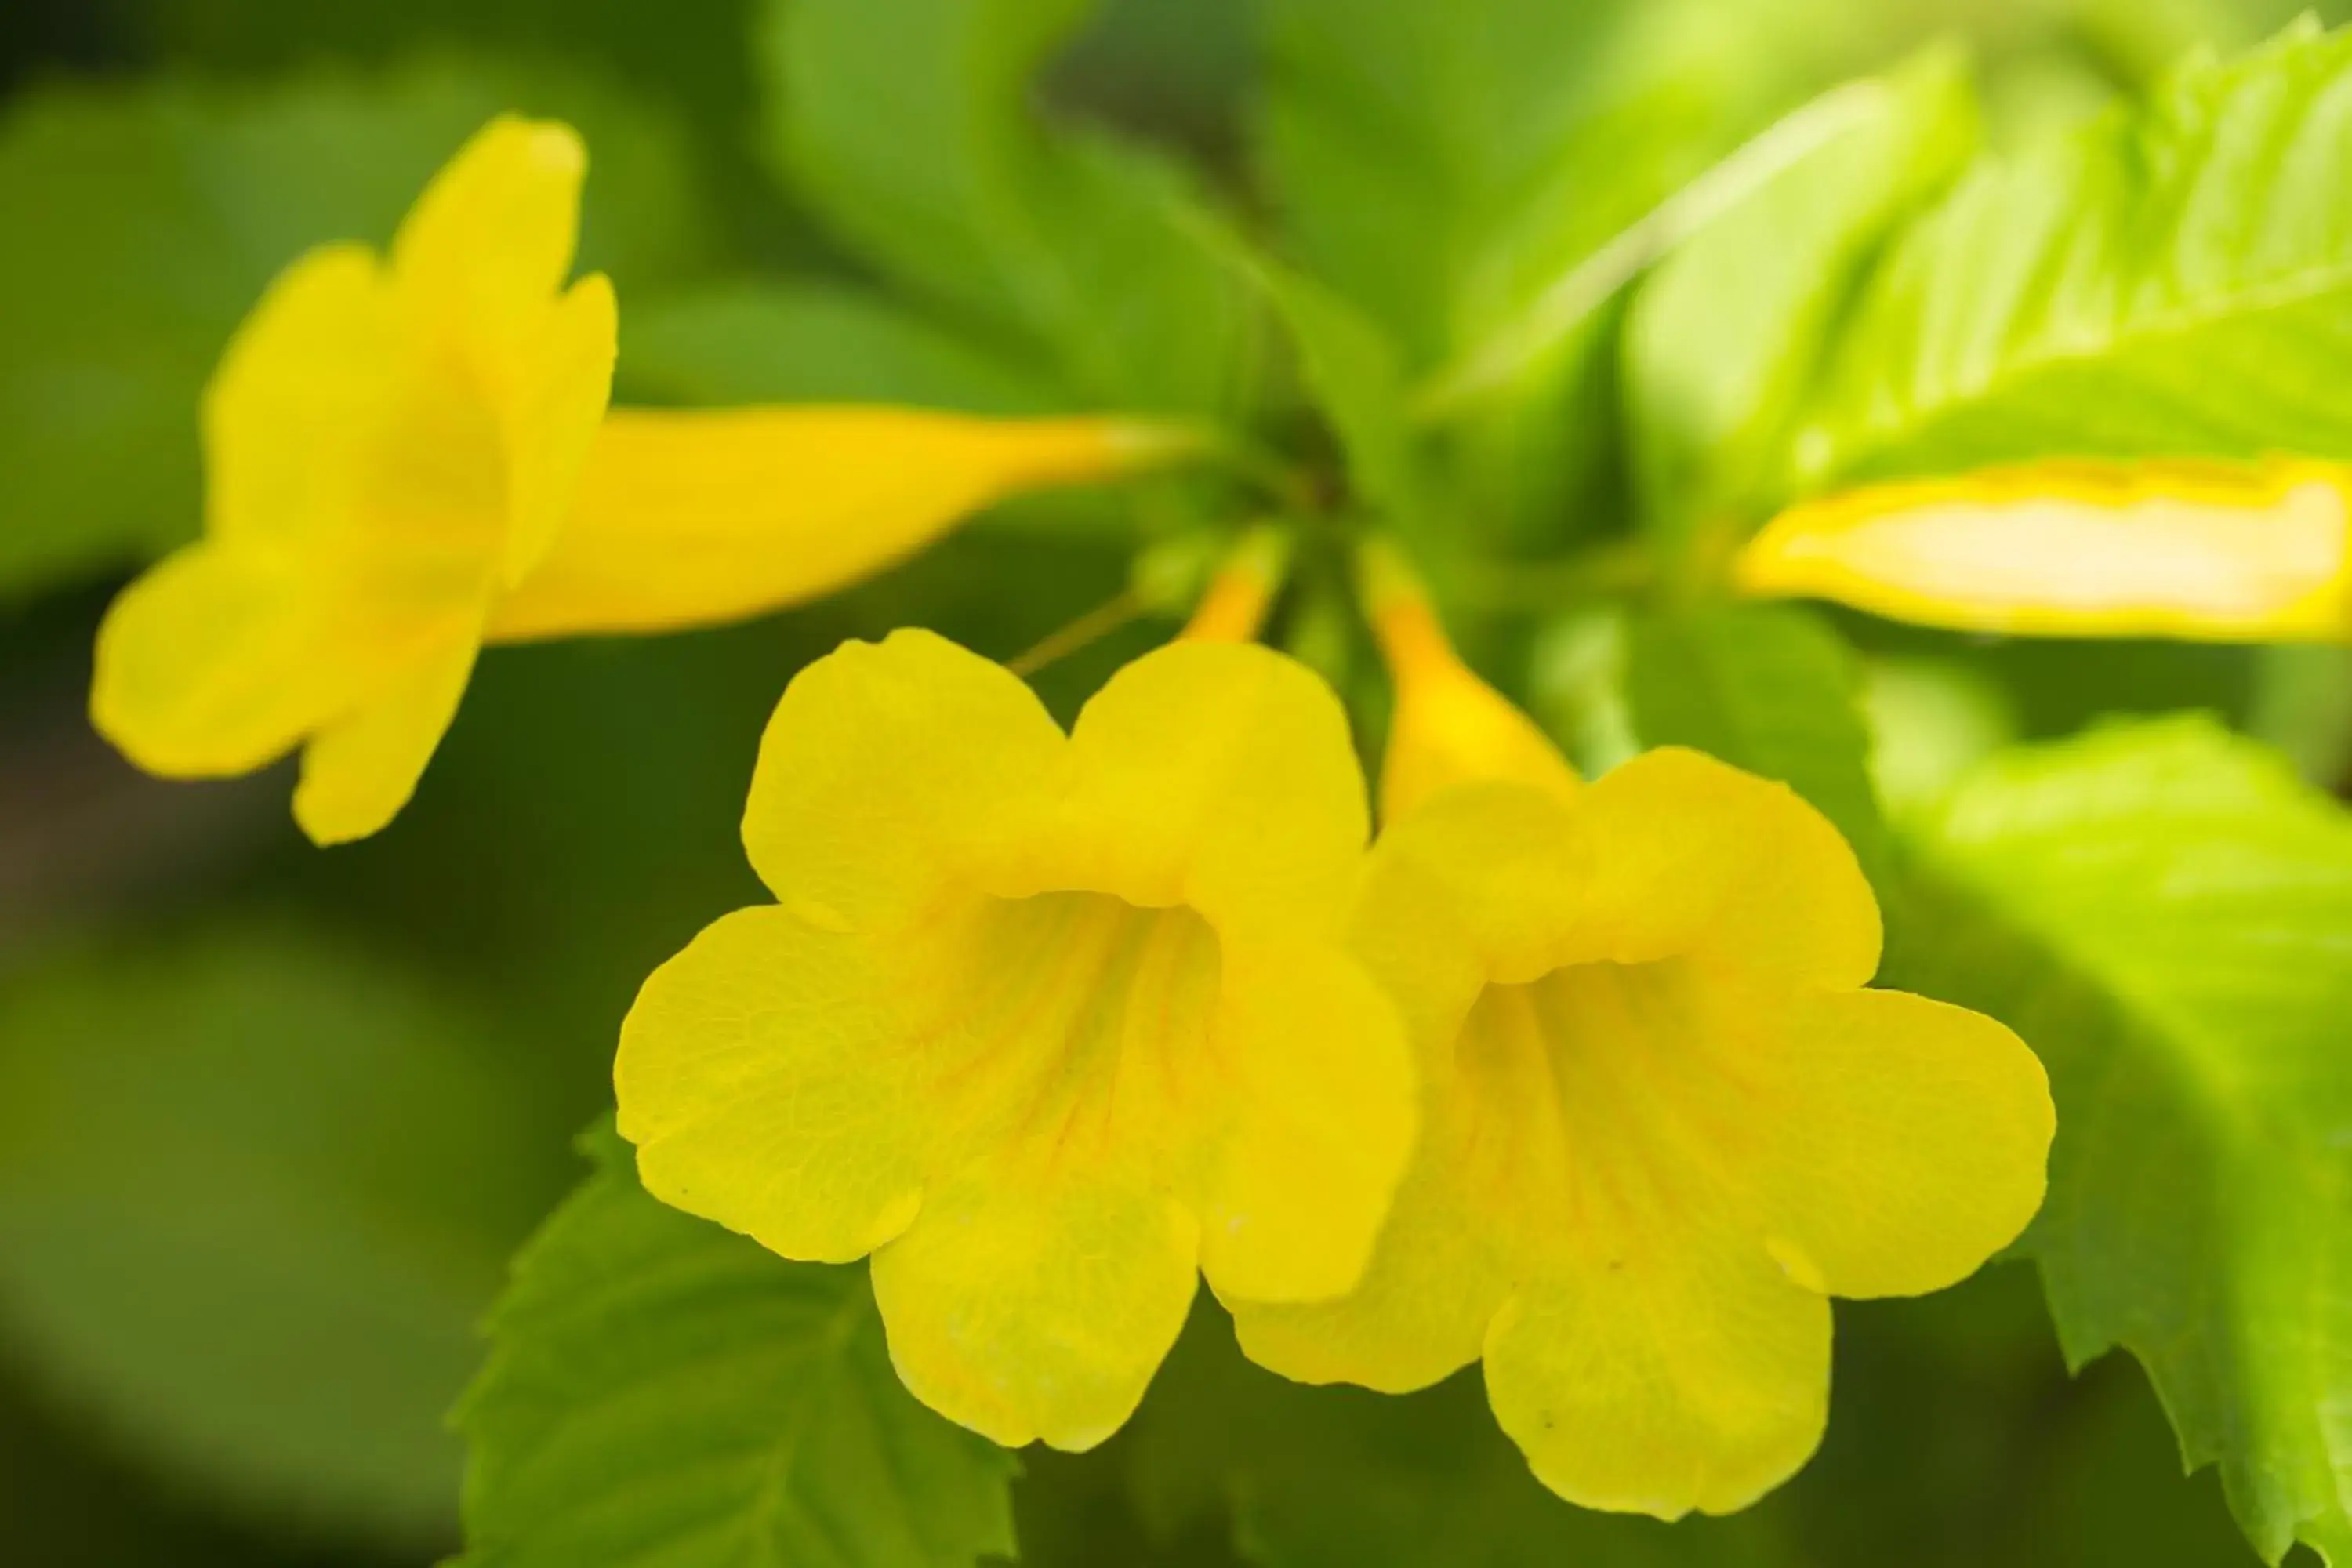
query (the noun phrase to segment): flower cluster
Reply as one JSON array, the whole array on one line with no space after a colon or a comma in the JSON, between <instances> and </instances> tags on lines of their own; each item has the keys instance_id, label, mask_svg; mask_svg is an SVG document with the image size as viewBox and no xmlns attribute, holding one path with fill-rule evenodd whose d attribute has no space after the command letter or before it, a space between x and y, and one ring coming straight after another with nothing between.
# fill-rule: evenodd
<instances>
[{"instance_id":1,"label":"flower cluster","mask_svg":"<svg viewBox=\"0 0 2352 1568\"><path fill-rule=\"evenodd\" d=\"M2053 1112L2037 1059L2002 1026L1958 1007L1869 987L1881 940L1874 895L1837 832L1790 791L1688 751L1654 751L1587 784L1535 723L1463 663L1401 554L1374 540L1361 549L1361 591L1394 690L1377 842L1348 714L1319 676L1255 640L1286 558L1279 528L1244 539L1180 637L1114 675L1066 731L1008 670L923 630L845 645L792 679L761 741L742 837L772 901L724 916L649 978L622 1029L614 1089L646 1189L800 1260L866 1259L899 1374L933 1408L1003 1443L1088 1447L1133 1413L1206 1278L1253 1358L1294 1378L1409 1390L1482 1359L1496 1415L1549 1486L1578 1502L1666 1515L1742 1507L1803 1462L1825 1420L1831 1297L1925 1292L1958 1279L2018 1233L2039 1205ZM205 538L127 590L101 631L97 721L135 760L163 773L238 773L304 746L297 816L323 843L382 827L415 787L486 641L666 629L757 613L825 592L917 549L964 514L1022 488L1095 481L1202 450L1191 432L1116 416L996 422L892 408L607 411L614 305L599 278L566 287L583 154L563 128L499 121L428 189L385 260L347 247L308 257L280 280L230 349L205 408L212 489Z\"/></svg>"}]
</instances>

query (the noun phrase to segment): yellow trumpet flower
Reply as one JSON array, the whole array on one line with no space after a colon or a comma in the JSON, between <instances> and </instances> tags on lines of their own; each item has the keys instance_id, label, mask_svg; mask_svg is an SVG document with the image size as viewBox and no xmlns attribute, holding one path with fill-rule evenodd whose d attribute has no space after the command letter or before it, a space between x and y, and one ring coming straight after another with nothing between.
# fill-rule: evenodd
<instances>
[{"instance_id":1,"label":"yellow trumpet flower","mask_svg":"<svg viewBox=\"0 0 2352 1568\"><path fill-rule=\"evenodd\" d=\"M1260 646L1186 639L1143 657L1111 679L1066 734L1009 672L929 633L901 630L878 646L852 642L794 677L766 731L745 816L744 842L776 902L727 915L651 976L625 1025L615 1070L620 1123L650 1193L795 1258L841 1262L866 1256L896 1367L927 1405L1002 1443L1087 1448L1124 1423L1181 1329L1202 1273L1226 1300L1330 1298L1356 1283L1403 1166L1415 1119L1410 1061L1393 1008L1339 940L1369 828L1363 786L1337 698L1304 668Z\"/></svg>"},{"instance_id":2,"label":"yellow trumpet flower","mask_svg":"<svg viewBox=\"0 0 2352 1568\"><path fill-rule=\"evenodd\" d=\"M2352 474L2339 465L2281 459L2259 465L2194 461L2050 462L1858 489L1790 509L1745 546L1734 567L1738 586L1751 595L1825 597L1895 619L1959 629L2059 637L2153 637L2225 641L2352 640Z\"/></svg>"},{"instance_id":3,"label":"yellow trumpet flower","mask_svg":"<svg viewBox=\"0 0 2352 1568\"><path fill-rule=\"evenodd\" d=\"M1196 431L1115 417L994 421L897 408L767 408L703 413L606 409L615 334L614 296L602 276L566 288L586 154L569 128L504 117L481 131L429 184L384 259L352 245L315 250L289 268L236 334L207 394L204 425L209 482L205 535L127 588L100 627L92 696L93 722L134 763L169 777L241 774L302 747L296 818L322 845L374 833L404 805L451 721L483 643L594 633L640 633L736 619L828 593L916 551L974 510L1022 489L1107 478L1201 449Z\"/></svg>"},{"instance_id":4,"label":"yellow trumpet flower","mask_svg":"<svg viewBox=\"0 0 2352 1568\"><path fill-rule=\"evenodd\" d=\"M1405 643L1423 710L1401 737L1412 779L1373 854L1350 941L1402 1006L1423 1077L1423 1138L1360 1287L1332 1303L1237 1306L1241 1343L1252 1358L1290 1377L1406 1392L1480 1359L1496 1415L1548 1487L1584 1506L1673 1516L1741 1508L1792 1473L1816 1447L1827 1415L1832 1296L1908 1295L1955 1283L2017 1234L2040 1204L2053 1115L2040 1062L1995 1020L1914 995L1864 988L1880 958L1879 912L1852 853L1829 823L1789 791L1687 750L1655 750L1580 788L1561 788L1565 760L1531 770L1523 744L1539 732L1521 716L1498 746L1492 689L1442 669L1443 643Z\"/></svg>"}]
</instances>

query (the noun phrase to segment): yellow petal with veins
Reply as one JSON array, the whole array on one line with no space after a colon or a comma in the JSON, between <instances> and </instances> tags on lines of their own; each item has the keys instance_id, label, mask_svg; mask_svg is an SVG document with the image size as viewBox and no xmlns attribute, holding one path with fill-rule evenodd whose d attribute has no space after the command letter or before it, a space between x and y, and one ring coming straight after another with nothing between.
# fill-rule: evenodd
<instances>
[{"instance_id":1,"label":"yellow petal with veins","mask_svg":"<svg viewBox=\"0 0 2352 1568\"><path fill-rule=\"evenodd\" d=\"M2063 637L2158 637L2223 641L2352 640L2352 472L2338 465L2287 460L2255 466L2164 461L2143 463L2053 462L1944 479L1868 487L1795 507L1771 521L1740 553L1734 575L1748 595L1829 598L1898 620L1969 630Z\"/></svg>"},{"instance_id":2,"label":"yellow petal with veins","mask_svg":"<svg viewBox=\"0 0 2352 1568\"><path fill-rule=\"evenodd\" d=\"M1182 456L1197 444L1189 432L1115 418L990 419L904 408L801 406L702 412L615 409L595 435L575 508L549 554L500 605L491 626L494 640L663 630L741 619L822 595L887 568L992 503L1031 489L1105 480Z\"/></svg>"}]
</instances>

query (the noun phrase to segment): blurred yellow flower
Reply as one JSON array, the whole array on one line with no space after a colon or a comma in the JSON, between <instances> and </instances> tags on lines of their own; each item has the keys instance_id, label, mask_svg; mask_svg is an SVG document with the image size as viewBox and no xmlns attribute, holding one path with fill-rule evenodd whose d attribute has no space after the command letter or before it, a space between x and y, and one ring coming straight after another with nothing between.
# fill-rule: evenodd
<instances>
[{"instance_id":1,"label":"blurred yellow flower","mask_svg":"<svg viewBox=\"0 0 2352 1568\"><path fill-rule=\"evenodd\" d=\"M313 250L280 276L228 348L204 405L208 489L205 538L164 561L120 596L100 631L91 710L98 728L143 768L179 777L245 773L304 746L295 815L314 840L333 843L374 832L403 805L458 706L494 596L539 563L566 516L607 398L615 334L614 295L601 275L566 289L585 153L567 127L502 117L481 131L432 182L401 228L388 261L352 245Z\"/></svg>"},{"instance_id":2,"label":"blurred yellow flower","mask_svg":"<svg viewBox=\"0 0 2352 1568\"><path fill-rule=\"evenodd\" d=\"M1656 750L1572 791L1528 771L1517 742L1494 752L1506 776L1433 788L1387 827L1374 851L1350 940L1402 1007L1424 1083L1422 1142L1360 1289L1335 1303L1237 1307L1243 1348L1286 1376L1405 1392L1481 1359L1496 1415L1548 1487L1585 1506L1673 1516L1741 1508L1792 1473L1816 1447L1826 1417L1831 1325L1827 1297L1916 1294L1956 1282L2016 1235L2039 1205L2053 1116L2041 1064L2012 1033L1986 1016L1906 994L1864 989L1879 962L1880 925L1872 892L1835 829L1789 791L1686 750ZM1456 686L1467 711L1424 732L1486 734L1491 689Z\"/></svg>"},{"instance_id":3,"label":"blurred yellow flower","mask_svg":"<svg viewBox=\"0 0 2352 1568\"><path fill-rule=\"evenodd\" d=\"M1456 654L1419 582L1391 546L1376 540L1361 550L1359 576L1362 601L1391 676L1394 703L1381 771L1381 803L1384 820L1393 822L1449 784L1474 779L1510 779L1562 795L1575 793L1580 784L1573 769L1535 722L1465 665Z\"/></svg>"},{"instance_id":4,"label":"blurred yellow flower","mask_svg":"<svg viewBox=\"0 0 2352 1568\"><path fill-rule=\"evenodd\" d=\"M483 129L433 181L402 227L387 261L351 245L314 250L280 276L231 344L206 395L204 424L209 485L205 535L127 588L100 627L91 702L95 725L140 766L170 777L240 774L304 748L294 814L322 845L373 834L404 805L452 720L482 643L581 634L647 632L740 618L835 590L919 548L971 511L1022 489L1110 477L1202 449L1195 430L1115 417L994 421L898 408L767 408L707 413L606 410L615 338L614 298L601 275L567 289L586 154L569 128L508 117Z\"/></svg>"},{"instance_id":5,"label":"blurred yellow flower","mask_svg":"<svg viewBox=\"0 0 2352 1568\"><path fill-rule=\"evenodd\" d=\"M1813 596L1843 602L1891 618L1968 630L2064 637L2155 637L2227 641L2352 640L2352 474L2340 465L2281 459L2256 466L2207 461L2052 461L1958 476L1865 487L1794 507L1770 522L1739 554L1734 573L1741 591L1759 596Z\"/></svg>"},{"instance_id":6,"label":"blurred yellow flower","mask_svg":"<svg viewBox=\"0 0 2352 1568\"><path fill-rule=\"evenodd\" d=\"M545 562L495 607L489 640L509 642L583 634L656 632L736 619L825 595L919 551L972 512L1021 491L1108 479L1202 451L1201 432L1180 425L1122 417L982 418L908 407L807 405L713 411L614 409L593 446L578 506Z\"/></svg>"},{"instance_id":7,"label":"blurred yellow flower","mask_svg":"<svg viewBox=\"0 0 2352 1568\"><path fill-rule=\"evenodd\" d=\"M878 645L850 643L794 678L765 733L743 826L750 858L778 900L722 918L649 979L625 1026L615 1072L621 1122L648 1191L795 1258L842 1262L866 1255L896 1366L926 1404L1002 1443L1089 1447L1126 1420L1183 1322L1201 1273L1225 1300L1305 1300L1339 1295L1358 1279L1409 1151L1415 1112L1410 1061L1394 1009L1340 942L1368 829L1362 782L1337 698L1303 667L1256 645L1181 640L1116 674L1065 734L1019 679L932 634L902 630Z\"/></svg>"}]
</instances>

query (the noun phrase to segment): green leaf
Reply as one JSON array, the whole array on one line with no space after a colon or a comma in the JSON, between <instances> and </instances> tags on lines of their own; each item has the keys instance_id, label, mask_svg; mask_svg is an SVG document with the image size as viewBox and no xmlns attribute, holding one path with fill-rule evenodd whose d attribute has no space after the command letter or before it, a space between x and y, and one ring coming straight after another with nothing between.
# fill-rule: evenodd
<instances>
[{"instance_id":1,"label":"green leaf","mask_svg":"<svg viewBox=\"0 0 2352 1568\"><path fill-rule=\"evenodd\" d=\"M1229 1509L1236 1549L1258 1568L1759 1568L1797 1561L1784 1547L1778 1511L1769 1509L1731 1520L1692 1519L1675 1524L1579 1510L1545 1490L1494 1422L1475 1368L1427 1391L1397 1398L1352 1388L1312 1388L1289 1383L1244 1361L1233 1341L1229 1321L1204 1299L1136 1420L1132 1465L1139 1509L1162 1536L1174 1536L1201 1517Z\"/></svg>"},{"instance_id":2,"label":"green leaf","mask_svg":"<svg viewBox=\"0 0 2352 1568\"><path fill-rule=\"evenodd\" d=\"M823 282L749 282L658 300L623 320L619 385L634 399L688 405L718 405L781 402L864 402L902 404L991 415L1049 412L1061 401L1049 377L908 311L881 295Z\"/></svg>"},{"instance_id":3,"label":"green leaf","mask_svg":"<svg viewBox=\"0 0 2352 1568\"><path fill-rule=\"evenodd\" d=\"M237 1506L431 1548L452 1528L460 1455L442 1419L477 1361L473 1322L496 1292L505 1257L562 1181L546 1156L562 1146L524 1087L508 1075L480 1018L401 972L288 928L235 926L187 942L85 952L13 972L0 990L0 1318L58 1399L94 1416L128 1449Z\"/></svg>"},{"instance_id":4,"label":"green leaf","mask_svg":"<svg viewBox=\"0 0 2352 1568\"><path fill-rule=\"evenodd\" d=\"M2257 650L2252 706L2245 725L2250 733L2286 752L2307 779L2323 789L2335 790L2352 783L2352 647L2331 645L2273 645Z\"/></svg>"},{"instance_id":5,"label":"green leaf","mask_svg":"<svg viewBox=\"0 0 2352 1568\"><path fill-rule=\"evenodd\" d=\"M2298 1538L2340 1566L2352 1561L2352 1522L2343 1478L2352 1470L2352 1297L2342 1286L2352 1261L2352 1066L2343 1047L2352 1008L2352 816L2297 780L2282 759L2199 718L2114 727L2069 742L2007 752L1966 778L1915 843L1935 880L1890 968L1897 983L1995 1014L2018 1029L2049 1066L2059 1119L2048 1202L2023 1246L2039 1260L2063 1348L2074 1366L2122 1344L2147 1364L2192 1467L2218 1459L2231 1508L2262 1556L2274 1563Z\"/></svg>"},{"instance_id":6,"label":"green leaf","mask_svg":"<svg viewBox=\"0 0 2352 1568\"><path fill-rule=\"evenodd\" d=\"M2341 395L2342 366L2352 349L2352 139L2346 135L2347 93L2352 93L2352 37L2300 27L2231 64L2192 63L2162 87L2143 109L2112 114L2055 144L1981 166L1903 237L1843 335L1833 370L1807 415L1794 454L1808 486L2050 456L2183 454L2249 457L2277 450L2352 457L2352 405Z\"/></svg>"},{"instance_id":7,"label":"green leaf","mask_svg":"<svg viewBox=\"0 0 2352 1568\"><path fill-rule=\"evenodd\" d=\"M0 248L0 598L122 566L194 536L200 518L198 398L222 347L276 272L311 245L336 240L384 241L431 174L480 123L508 108L557 114L578 123L592 148L582 260L610 270L624 291L689 270L699 254L701 218L679 151L664 128L607 92L572 83L436 66L372 79L331 77L257 94L174 82L38 91L16 100L0 122L0 211L8 214L13 242Z\"/></svg>"},{"instance_id":8,"label":"green leaf","mask_svg":"<svg viewBox=\"0 0 2352 1568\"><path fill-rule=\"evenodd\" d=\"M1247 324L1235 281L1198 236L1195 197L1181 168L1145 152L1073 127L1043 123L1028 102L1034 76L1091 8L1087 0L770 0L761 39L773 85L772 142L800 188L845 238L885 269L972 318L1022 333L1053 355L1070 394L1088 404L1207 412L1231 404Z\"/></svg>"},{"instance_id":9,"label":"green leaf","mask_svg":"<svg viewBox=\"0 0 2352 1568\"><path fill-rule=\"evenodd\" d=\"M605 1125L583 1141L597 1169L517 1258L512 1283L491 1320L492 1355L458 1414L473 1455L465 1493L467 1568L604 1568L668 1563L741 1568L965 1568L983 1554L1014 1552L1007 1488L1018 1462L917 1404L892 1370L864 1268L797 1264L648 1197L635 1178L633 1152Z\"/></svg>"},{"instance_id":10,"label":"green leaf","mask_svg":"<svg viewBox=\"0 0 2352 1568\"><path fill-rule=\"evenodd\" d=\"M1749 605L1654 617L1635 623L1630 634L1626 679L1634 728L1644 743L1689 745L1764 777L1786 783L1839 827L1874 881L1881 881L1886 837L1868 770L1869 737L1860 711L1859 669L1852 652L1828 625L1811 613L1788 606Z\"/></svg>"},{"instance_id":11,"label":"green leaf","mask_svg":"<svg viewBox=\"0 0 2352 1568\"><path fill-rule=\"evenodd\" d=\"M1638 471L1650 522L1675 540L1727 509L1753 509L1761 488L1776 480L1790 424L1817 370L1823 341L1884 237L1900 218L1954 175L1975 144L1976 106L1965 68L1950 50L1934 48L1895 73L1840 89L1835 100L1846 107L1832 134L1758 187L1669 258L1637 296L1627 324L1624 353Z\"/></svg>"},{"instance_id":12,"label":"green leaf","mask_svg":"<svg viewBox=\"0 0 2352 1568\"><path fill-rule=\"evenodd\" d=\"M1396 344L1353 305L1316 279L1233 238L1218 238L1236 274L1249 279L1266 299L1294 350L1303 387L1338 440L1355 500L1397 521L1418 520L1429 502L1408 416L1408 395Z\"/></svg>"}]
</instances>

